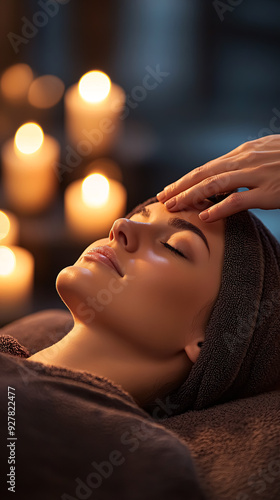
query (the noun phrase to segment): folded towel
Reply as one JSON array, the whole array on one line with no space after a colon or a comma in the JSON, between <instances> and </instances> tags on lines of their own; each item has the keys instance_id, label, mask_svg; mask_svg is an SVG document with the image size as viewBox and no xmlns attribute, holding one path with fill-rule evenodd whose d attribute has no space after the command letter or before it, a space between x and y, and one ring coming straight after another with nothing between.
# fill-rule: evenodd
<instances>
[{"instance_id":1,"label":"folded towel","mask_svg":"<svg viewBox=\"0 0 280 500\"><path fill-rule=\"evenodd\" d=\"M50 309L37 312L21 318L6 325L0 329L0 335L10 335L16 339L29 351L31 355L52 345L59 341L70 331L73 326L73 319L71 314L68 310L58 309Z\"/></svg>"},{"instance_id":2,"label":"folded towel","mask_svg":"<svg viewBox=\"0 0 280 500\"><path fill-rule=\"evenodd\" d=\"M16 339L9 335L0 335L0 352L6 353L25 358L28 358L30 355L27 349L19 343Z\"/></svg>"}]
</instances>

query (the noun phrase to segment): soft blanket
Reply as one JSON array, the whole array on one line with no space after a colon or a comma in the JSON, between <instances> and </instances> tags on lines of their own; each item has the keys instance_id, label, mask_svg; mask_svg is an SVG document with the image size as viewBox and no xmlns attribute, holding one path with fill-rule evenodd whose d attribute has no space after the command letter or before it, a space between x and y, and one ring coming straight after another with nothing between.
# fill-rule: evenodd
<instances>
[{"instance_id":1,"label":"soft blanket","mask_svg":"<svg viewBox=\"0 0 280 500\"><path fill-rule=\"evenodd\" d=\"M201 484L209 500L280 500L280 390L266 393L250 398L240 399L199 411L189 411L182 414L167 418L161 413L162 423L167 429L172 430L187 443L196 464Z\"/></svg>"},{"instance_id":2,"label":"soft blanket","mask_svg":"<svg viewBox=\"0 0 280 500\"><path fill-rule=\"evenodd\" d=\"M5 335L0 338L0 373L1 499L16 498L23 500L69 500L88 499L109 500L114 499L141 500L145 499L206 500L198 481L194 464L187 446L173 434L151 419L134 401L132 397L106 378L95 376L83 371L72 371L35 362L26 362L27 350L12 337Z\"/></svg>"}]
</instances>

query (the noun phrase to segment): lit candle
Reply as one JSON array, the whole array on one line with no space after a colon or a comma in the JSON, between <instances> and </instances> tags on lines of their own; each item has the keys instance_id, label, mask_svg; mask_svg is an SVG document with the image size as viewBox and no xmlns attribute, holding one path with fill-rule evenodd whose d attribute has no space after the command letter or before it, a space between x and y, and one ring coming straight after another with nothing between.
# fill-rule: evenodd
<instances>
[{"instance_id":1,"label":"lit candle","mask_svg":"<svg viewBox=\"0 0 280 500\"><path fill-rule=\"evenodd\" d=\"M13 320L29 312L32 297L34 273L34 258L27 250L16 246L9 247L5 246L0 246L0 323L2 324Z\"/></svg>"},{"instance_id":2,"label":"lit candle","mask_svg":"<svg viewBox=\"0 0 280 500\"><path fill-rule=\"evenodd\" d=\"M6 211L0 211L0 245L14 245L18 243L19 235L19 223L17 217L10 212L5 210Z\"/></svg>"},{"instance_id":3,"label":"lit candle","mask_svg":"<svg viewBox=\"0 0 280 500\"><path fill-rule=\"evenodd\" d=\"M65 192L65 215L68 227L71 232L75 237L88 242L92 241L96 238L107 236L114 220L121 217L125 214L127 194L123 185L117 181L107 178L100 174L95 173L89 175L83 180L76 181L69 185Z\"/></svg>"},{"instance_id":4,"label":"lit candle","mask_svg":"<svg viewBox=\"0 0 280 500\"><path fill-rule=\"evenodd\" d=\"M8 203L16 210L26 213L34 213L39 212L46 208L53 199L56 191L57 179L55 172L55 165L59 158L60 150L58 142L52 137L48 135L44 135L43 131L39 125L35 123L26 123L19 128L14 138L7 141L4 145L2 151L3 180L4 190Z\"/></svg>"},{"instance_id":5,"label":"lit candle","mask_svg":"<svg viewBox=\"0 0 280 500\"><path fill-rule=\"evenodd\" d=\"M65 94L65 104L66 126L67 135L69 140L74 146L79 154L83 156L96 156L108 150L115 141L121 128L120 115L125 103L125 94L122 88L111 82L108 76L102 72L98 71L90 71L83 76L78 83L70 87Z\"/></svg>"}]
</instances>

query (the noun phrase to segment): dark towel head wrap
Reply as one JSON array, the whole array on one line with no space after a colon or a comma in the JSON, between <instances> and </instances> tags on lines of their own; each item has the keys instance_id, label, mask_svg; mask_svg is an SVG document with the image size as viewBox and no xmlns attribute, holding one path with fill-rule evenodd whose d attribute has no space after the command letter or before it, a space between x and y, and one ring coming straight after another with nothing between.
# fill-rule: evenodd
<instances>
[{"instance_id":1,"label":"dark towel head wrap","mask_svg":"<svg viewBox=\"0 0 280 500\"><path fill-rule=\"evenodd\" d=\"M235 399L257 395L280 386L280 244L276 239L257 217L248 210L227 217L225 228L225 253L220 290L205 331L205 339L199 356L192 368L186 381L178 388L169 393L169 400L176 408L172 414L180 414L188 410L198 410ZM143 206L156 202L156 198L151 198L142 204Z\"/></svg>"}]
</instances>

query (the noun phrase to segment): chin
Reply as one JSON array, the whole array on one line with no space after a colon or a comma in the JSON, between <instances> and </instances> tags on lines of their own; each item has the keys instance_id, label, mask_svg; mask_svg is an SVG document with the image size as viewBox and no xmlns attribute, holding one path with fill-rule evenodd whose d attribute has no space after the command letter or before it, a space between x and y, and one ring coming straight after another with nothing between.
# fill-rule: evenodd
<instances>
[{"instance_id":1,"label":"chin","mask_svg":"<svg viewBox=\"0 0 280 500\"><path fill-rule=\"evenodd\" d=\"M74 266L70 266L61 270L57 277L56 282L56 288L58 293L62 300L73 314L83 299L86 293L85 286L85 281L87 282L90 277L92 280L92 275L91 271L87 269Z\"/></svg>"}]
</instances>

